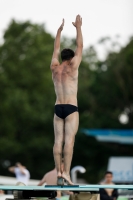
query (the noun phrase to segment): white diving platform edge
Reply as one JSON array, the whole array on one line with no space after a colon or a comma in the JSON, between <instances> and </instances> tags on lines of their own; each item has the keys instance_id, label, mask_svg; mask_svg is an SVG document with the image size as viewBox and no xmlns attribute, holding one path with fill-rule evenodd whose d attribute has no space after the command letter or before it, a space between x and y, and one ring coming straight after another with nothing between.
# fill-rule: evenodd
<instances>
[{"instance_id":1,"label":"white diving platform edge","mask_svg":"<svg viewBox=\"0 0 133 200\"><path fill-rule=\"evenodd\" d=\"M97 185L94 184L90 185L65 185L61 186L53 185L37 186L14 186L4 185L0 185L0 190L18 190L16 191L22 190L22 191L26 190L30 190L45 191L55 191L53 190L57 191L58 190L63 191L67 190L72 191L99 191L100 188L118 189L126 189L133 190L133 185Z\"/></svg>"}]
</instances>

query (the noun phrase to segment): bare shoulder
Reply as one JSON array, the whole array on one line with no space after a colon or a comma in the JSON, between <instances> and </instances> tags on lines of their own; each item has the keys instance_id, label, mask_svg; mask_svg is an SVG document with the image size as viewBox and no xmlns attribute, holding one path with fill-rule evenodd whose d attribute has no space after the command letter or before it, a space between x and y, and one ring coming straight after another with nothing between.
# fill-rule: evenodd
<instances>
[{"instance_id":1,"label":"bare shoulder","mask_svg":"<svg viewBox=\"0 0 133 200\"><path fill-rule=\"evenodd\" d=\"M54 173L58 173L54 170L52 170L46 173L47 176L53 174Z\"/></svg>"},{"instance_id":2,"label":"bare shoulder","mask_svg":"<svg viewBox=\"0 0 133 200\"><path fill-rule=\"evenodd\" d=\"M82 56L77 56L76 54L72 59L71 61L71 65L74 69L78 69L80 65L82 58Z\"/></svg>"},{"instance_id":3,"label":"bare shoulder","mask_svg":"<svg viewBox=\"0 0 133 200\"><path fill-rule=\"evenodd\" d=\"M60 65L60 63L58 59L56 58L52 58L51 62L50 69L53 70Z\"/></svg>"}]
</instances>

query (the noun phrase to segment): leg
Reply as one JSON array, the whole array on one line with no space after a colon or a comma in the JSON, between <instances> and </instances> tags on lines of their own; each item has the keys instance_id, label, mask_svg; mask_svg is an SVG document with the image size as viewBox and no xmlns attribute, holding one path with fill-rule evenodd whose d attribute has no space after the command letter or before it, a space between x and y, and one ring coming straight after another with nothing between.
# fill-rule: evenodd
<instances>
[{"instance_id":1,"label":"leg","mask_svg":"<svg viewBox=\"0 0 133 200\"><path fill-rule=\"evenodd\" d=\"M70 170L71 162L73 154L73 149L75 138L76 133L77 133L79 122L79 113L77 112L75 112L71 114L67 117L66 116L65 123L65 143L63 153L64 151L64 171L62 175L62 177L68 181L68 183L72 185L73 184L70 179Z\"/></svg>"},{"instance_id":2,"label":"leg","mask_svg":"<svg viewBox=\"0 0 133 200\"><path fill-rule=\"evenodd\" d=\"M61 191L57 191L57 195L55 199L58 200L62 199L61 198Z\"/></svg>"},{"instance_id":3,"label":"leg","mask_svg":"<svg viewBox=\"0 0 133 200\"><path fill-rule=\"evenodd\" d=\"M63 139L64 135L63 137L64 131L64 120L55 115L54 116L54 128L55 140L53 150L54 157L56 169L57 169L57 176L60 177L61 177L61 165L62 151Z\"/></svg>"}]
</instances>

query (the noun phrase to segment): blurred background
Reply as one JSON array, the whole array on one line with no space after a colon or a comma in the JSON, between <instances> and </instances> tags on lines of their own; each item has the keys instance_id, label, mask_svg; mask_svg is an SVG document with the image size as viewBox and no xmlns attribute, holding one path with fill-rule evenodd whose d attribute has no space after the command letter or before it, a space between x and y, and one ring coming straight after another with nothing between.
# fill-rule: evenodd
<instances>
[{"instance_id":1,"label":"blurred background","mask_svg":"<svg viewBox=\"0 0 133 200\"><path fill-rule=\"evenodd\" d=\"M83 19L83 24L82 28L84 41L84 49L82 62L79 69L79 82L78 99L80 118L79 128L76 138L72 163L72 168L78 165L82 166L86 169L86 173L77 173L79 183L99 183L103 178L106 170L112 170L114 177L114 182L119 183L133 183L133 11L133 0L101 0L75 1L77 0L63 2L60 0L53 1L37 0L11 0L0 0L0 16L1 20L0 27L0 177L13 176L7 169L18 161L24 164L30 172L31 179L40 180L44 174L54 168L53 151L54 136L53 127L53 118L55 98L55 94L51 76L50 65L55 35L58 28L62 21L65 17L65 24L62 36L61 48L67 47L75 49L75 38L76 32L71 23L77 14L81 15Z\"/></svg>"}]
</instances>

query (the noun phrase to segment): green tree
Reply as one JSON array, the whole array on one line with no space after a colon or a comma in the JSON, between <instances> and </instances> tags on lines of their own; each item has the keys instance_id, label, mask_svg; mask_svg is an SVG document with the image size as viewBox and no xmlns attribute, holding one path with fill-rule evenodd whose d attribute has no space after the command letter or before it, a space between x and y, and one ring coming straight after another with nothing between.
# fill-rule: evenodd
<instances>
[{"instance_id":1,"label":"green tree","mask_svg":"<svg viewBox=\"0 0 133 200\"><path fill-rule=\"evenodd\" d=\"M133 88L133 47L133 40L131 40L127 46L122 48L119 53L113 52L108 54L108 56L104 62L99 61L97 58L95 49L91 47L84 54L84 59L82 65L79 70L79 96L80 124L80 128L109 129L133 129L133 93L131 88ZM102 178L105 171L107 167L108 158L111 156L133 156L132 145L124 145L120 144L104 143L96 141L93 137L89 137L79 133L76 138L75 148L73 161L73 165L79 165L80 162L87 169L87 173L81 176L90 182L95 183ZM129 119L128 124L122 124L119 120L119 115L124 112L128 115Z\"/></svg>"},{"instance_id":2,"label":"green tree","mask_svg":"<svg viewBox=\"0 0 133 200\"><path fill-rule=\"evenodd\" d=\"M0 94L1 92L0 100L1 104L0 109L1 122L0 123L0 153L2 156L1 162L5 159L9 160L13 163L18 160L20 160L26 164L30 169L31 173L33 173L35 177L39 174L44 174L43 167L47 171L53 163L52 155L53 135L52 122L54 99L55 98L53 85L51 79L51 73L49 68L51 57L51 53L53 50L53 44L54 40L51 35L47 33L43 25L32 24L29 22L19 23L12 21L9 26L4 35L4 44L0 48ZM41 167L38 166L38 160L41 164ZM47 162L48 158L50 162Z\"/></svg>"},{"instance_id":3,"label":"green tree","mask_svg":"<svg viewBox=\"0 0 133 200\"><path fill-rule=\"evenodd\" d=\"M53 48L54 38L46 31L44 25L32 24L29 22L18 23L13 20L7 29L4 34L4 42L0 47L0 156L0 170L2 175L9 175L7 168L3 168L3 164L5 160L9 160L13 164L17 161L22 162L31 171L31 178L40 178L49 170L53 168L54 164L52 148L54 140L53 123L53 118L55 98L54 86L53 86L50 68L49 69ZM113 49L108 55L105 61L99 61L95 48L91 46L84 50L83 57L79 70L79 85L78 98L80 117L80 122L79 131L76 137L72 167L76 165L82 165L87 169L87 173L82 176L91 183L95 183L100 180L107 166L108 158L112 155L133 156L132 150L132 146L121 145L117 144L109 144L97 142L95 138L86 136L80 132L80 128L122 128L133 128L133 78L133 42L132 38L128 45L124 47L117 54ZM75 39L62 38L61 48L66 47L75 48ZM119 120L119 115L124 112L129 116L129 122L126 124L121 124Z\"/></svg>"}]
</instances>

